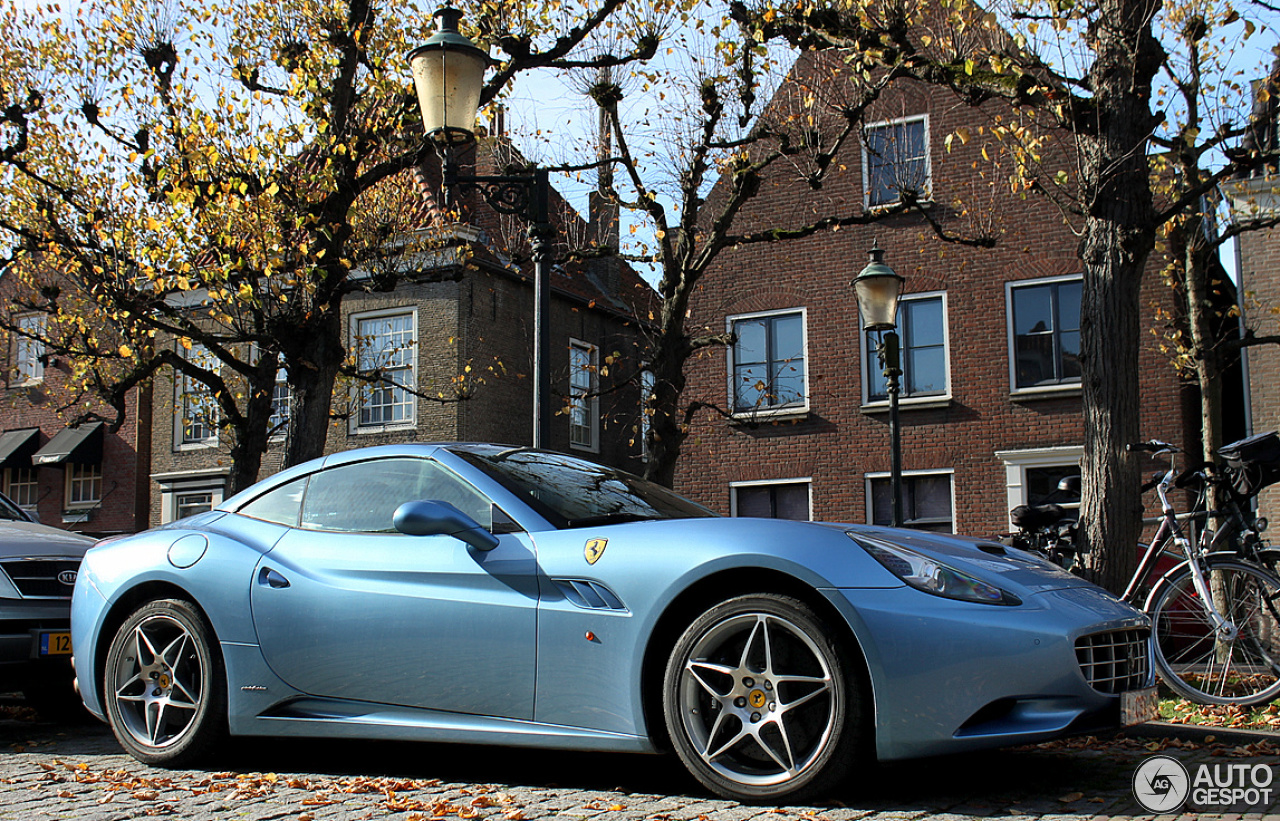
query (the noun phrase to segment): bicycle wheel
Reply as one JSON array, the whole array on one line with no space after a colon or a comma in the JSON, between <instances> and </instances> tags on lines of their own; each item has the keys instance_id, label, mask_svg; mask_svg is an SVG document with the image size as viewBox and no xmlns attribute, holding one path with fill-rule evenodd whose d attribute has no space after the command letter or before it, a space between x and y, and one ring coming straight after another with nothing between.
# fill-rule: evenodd
<instances>
[{"instance_id":1,"label":"bicycle wheel","mask_svg":"<svg viewBox=\"0 0 1280 821\"><path fill-rule=\"evenodd\" d=\"M1280 580L1254 565L1230 559L1213 559L1207 564L1206 578L1218 612L1235 627L1226 635L1216 633L1202 599L1195 588L1190 567L1184 567L1163 581L1153 595L1147 612L1152 621L1156 669L1164 681L1180 695L1201 704L1250 706L1265 703L1280 696Z\"/></svg>"}]
</instances>

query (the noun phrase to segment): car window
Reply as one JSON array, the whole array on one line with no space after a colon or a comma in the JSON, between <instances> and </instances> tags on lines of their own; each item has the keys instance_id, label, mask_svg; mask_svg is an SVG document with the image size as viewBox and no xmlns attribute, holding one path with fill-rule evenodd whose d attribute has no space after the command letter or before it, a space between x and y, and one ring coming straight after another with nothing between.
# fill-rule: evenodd
<instances>
[{"instance_id":1,"label":"car window","mask_svg":"<svg viewBox=\"0 0 1280 821\"><path fill-rule=\"evenodd\" d=\"M308 478L305 477L280 486L260 496L240 508L238 513L250 517L293 527L298 526L301 505Z\"/></svg>"},{"instance_id":2,"label":"car window","mask_svg":"<svg viewBox=\"0 0 1280 821\"><path fill-rule=\"evenodd\" d=\"M405 502L425 499L448 502L484 526L492 526L491 503L458 477L432 461L412 458L391 458L341 465L312 475L302 507L301 527L311 529L348 532L395 533L393 517L397 508Z\"/></svg>"},{"instance_id":3,"label":"car window","mask_svg":"<svg viewBox=\"0 0 1280 821\"><path fill-rule=\"evenodd\" d=\"M531 506L559 529L643 520L712 517L715 513L654 483L628 473L562 454L518 448L507 449L488 446L455 446L451 451L484 472Z\"/></svg>"}]
</instances>

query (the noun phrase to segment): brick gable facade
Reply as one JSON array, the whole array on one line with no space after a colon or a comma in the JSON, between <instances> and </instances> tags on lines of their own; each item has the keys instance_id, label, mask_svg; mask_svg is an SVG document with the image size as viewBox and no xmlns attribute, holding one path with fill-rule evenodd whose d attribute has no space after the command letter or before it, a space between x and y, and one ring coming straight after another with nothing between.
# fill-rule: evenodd
<instances>
[{"instance_id":1,"label":"brick gable facade","mask_svg":"<svg viewBox=\"0 0 1280 821\"><path fill-rule=\"evenodd\" d=\"M869 483L890 471L887 403L869 399L866 382L874 348L862 336L851 281L866 264L873 243L884 249L884 261L905 277L904 298L926 293L943 307L946 373L945 388L902 397L901 410L903 470L922 498L947 492L950 521L939 528L984 536L1009 530L1008 509L1028 499L1028 470L1077 462L1083 441L1079 382L1018 389L1012 359L1010 296L1017 284L1068 282L1081 273L1076 236L1065 226L1060 212L1045 197L1011 195L1007 177L981 157L999 148L989 139L944 146L945 137L963 127L973 134L996 114L959 104L947 91L908 85L886 96L867 123L926 119L932 218L958 234L995 236L993 249L942 243L920 215L886 216L872 223L798 240L749 246L725 253L704 279L692 307L693 326L723 333L735 316L804 310L806 406L798 410L698 416L678 469L677 490L725 514L736 511L742 499L776 483L807 484L813 520L870 522ZM770 177L746 217L749 223L783 228L820 215L864 208L863 147L854 142L834 160L842 170L815 191L800 178ZM1144 333L1141 346L1142 435L1195 446L1194 398L1162 354L1154 334ZM709 350L690 368L688 400L712 403L730 413L731 351ZM1145 277L1143 328L1153 327L1156 306L1169 298L1157 276ZM797 94L793 81L779 95ZM1158 270L1162 262L1154 257L1148 270Z\"/></svg>"},{"instance_id":2,"label":"brick gable facade","mask_svg":"<svg viewBox=\"0 0 1280 821\"><path fill-rule=\"evenodd\" d=\"M150 398L146 388L130 392L122 422L115 426L116 410L84 401L69 388L70 365L62 358L45 354L38 344L32 351L38 356L38 378L26 378L21 372L20 340L16 334L0 332L4 366L0 389L0 433L9 442L23 441L16 449L7 452L0 468L0 489L36 516L44 524L98 537L134 532L147 515L150 442ZM60 459L47 447L81 417L90 419L73 429L84 433L97 427L79 449ZM17 278L0 271L0 300L12 307ZM82 486L73 493L70 472ZM93 416L108 422L92 422Z\"/></svg>"}]
</instances>

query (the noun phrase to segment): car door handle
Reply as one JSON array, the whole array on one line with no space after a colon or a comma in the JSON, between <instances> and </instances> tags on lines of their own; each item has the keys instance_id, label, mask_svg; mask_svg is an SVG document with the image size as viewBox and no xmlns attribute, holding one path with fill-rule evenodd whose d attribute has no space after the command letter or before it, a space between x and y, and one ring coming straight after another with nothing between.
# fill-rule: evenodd
<instances>
[{"instance_id":1,"label":"car door handle","mask_svg":"<svg viewBox=\"0 0 1280 821\"><path fill-rule=\"evenodd\" d=\"M274 589L282 589L290 587L290 582L282 575L273 569L267 568L263 568L259 577L259 583L270 587Z\"/></svg>"}]
</instances>

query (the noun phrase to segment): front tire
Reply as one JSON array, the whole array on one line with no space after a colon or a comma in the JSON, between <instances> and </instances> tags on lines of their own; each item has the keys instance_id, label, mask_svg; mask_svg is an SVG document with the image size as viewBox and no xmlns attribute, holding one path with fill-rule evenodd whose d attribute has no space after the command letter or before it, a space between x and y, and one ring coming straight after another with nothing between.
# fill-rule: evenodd
<instances>
[{"instance_id":1,"label":"front tire","mask_svg":"<svg viewBox=\"0 0 1280 821\"><path fill-rule=\"evenodd\" d=\"M665 724L676 752L690 773L714 793L740 801L797 800L827 791L844 778L861 756L864 746L865 686L836 629L802 601L776 594L745 595L717 604L692 622L675 644L662 682Z\"/></svg>"},{"instance_id":2,"label":"front tire","mask_svg":"<svg viewBox=\"0 0 1280 821\"><path fill-rule=\"evenodd\" d=\"M145 763L176 767L189 766L209 757L226 737L226 706L225 677L212 632L194 604L180 599L163 599L144 604L121 625L112 640L107 656L103 693L108 722L118 740L132 756Z\"/></svg>"}]
</instances>

